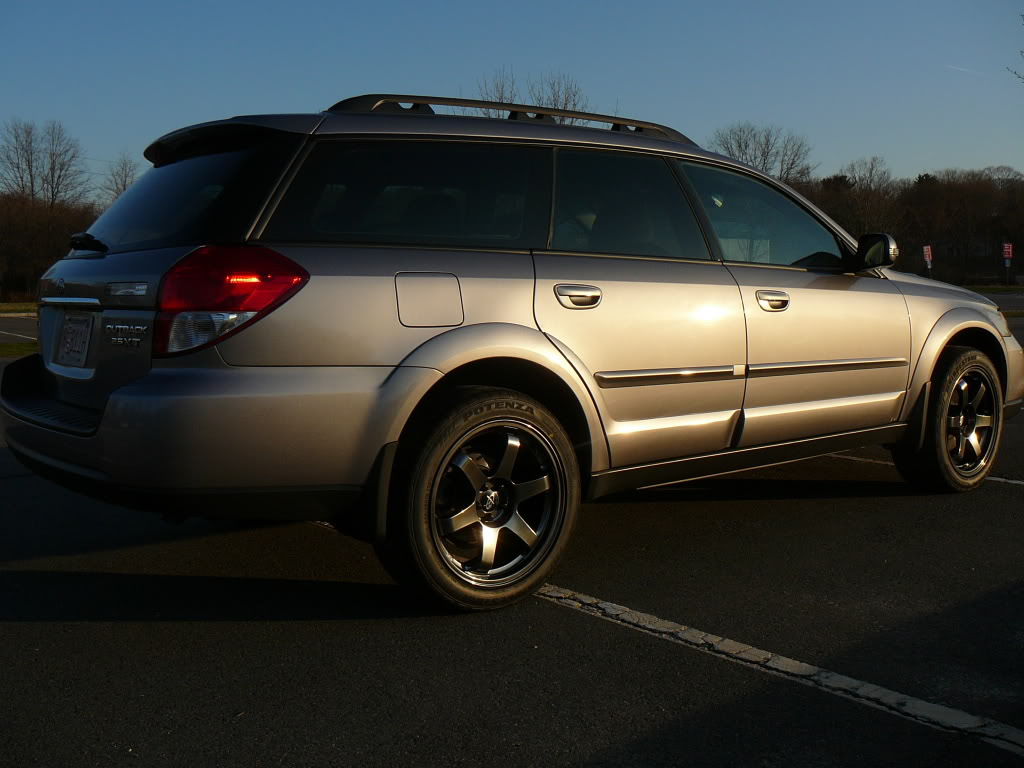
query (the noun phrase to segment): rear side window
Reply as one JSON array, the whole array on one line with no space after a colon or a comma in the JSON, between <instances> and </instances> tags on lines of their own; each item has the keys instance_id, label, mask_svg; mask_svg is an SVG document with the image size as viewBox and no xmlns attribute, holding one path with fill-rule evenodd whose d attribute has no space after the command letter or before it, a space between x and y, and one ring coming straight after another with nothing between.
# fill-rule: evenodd
<instances>
[{"instance_id":1,"label":"rear side window","mask_svg":"<svg viewBox=\"0 0 1024 768\"><path fill-rule=\"evenodd\" d=\"M381 140L377 141L324 141L312 150L281 201L261 238L268 241L305 242L394 243L524 249L541 247L546 236L550 188L550 150L538 147L495 144L430 141L413 142Z\"/></svg>"},{"instance_id":2,"label":"rear side window","mask_svg":"<svg viewBox=\"0 0 1024 768\"><path fill-rule=\"evenodd\" d=\"M215 144L191 144L187 154L173 161L163 163L149 170L89 228L89 232L107 245L112 252L182 245L195 245L222 242L238 242L244 239L287 164L297 151L303 137L275 132L264 131L240 135L236 142L219 135Z\"/></svg>"},{"instance_id":3,"label":"rear side window","mask_svg":"<svg viewBox=\"0 0 1024 768\"><path fill-rule=\"evenodd\" d=\"M710 255L699 226L675 177L664 159L655 156L613 152L559 149L556 156L556 197L551 245L552 250L656 256L692 259L709 259Z\"/></svg>"}]
</instances>

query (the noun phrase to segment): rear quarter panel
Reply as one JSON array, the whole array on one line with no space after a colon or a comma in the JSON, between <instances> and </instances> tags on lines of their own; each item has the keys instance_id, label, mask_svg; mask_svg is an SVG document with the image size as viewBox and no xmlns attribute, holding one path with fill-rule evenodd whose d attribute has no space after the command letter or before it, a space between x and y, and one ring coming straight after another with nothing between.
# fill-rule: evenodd
<instances>
[{"instance_id":1,"label":"rear quarter panel","mask_svg":"<svg viewBox=\"0 0 1024 768\"><path fill-rule=\"evenodd\" d=\"M311 275L309 283L291 300L241 333L222 342L218 348L227 364L241 366L395 366L429 339L452 328L451 319L439 326L413 327L401 324L396 277L399 273L453 274L457 279L459 292L445 291L436 300L453 304L461 298L462 307L438 307L441 318L461 317L464 327L488 321L536 327L533 315L533 264L529 253L454 251L435 249L295 246L268 245L304 267Z\"/></svg>"}]
</instances>

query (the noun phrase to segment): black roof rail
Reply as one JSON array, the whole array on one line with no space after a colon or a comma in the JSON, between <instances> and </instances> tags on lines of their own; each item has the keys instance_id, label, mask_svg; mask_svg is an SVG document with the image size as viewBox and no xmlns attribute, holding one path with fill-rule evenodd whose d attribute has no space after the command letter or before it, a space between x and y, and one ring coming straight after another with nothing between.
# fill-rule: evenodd
<instances>
[{"instance_id":1,"label":"black roof rail","mask_svg":"<svg viewBox=\"0 0 1024 768\"><path fill-rule=\"evenodd\" d=\"M325 111L334 113L355 112L381 112L428 115L435 113L431 106L447 106L508 112L508 119L555 123L554 117L563 117L596 122L608 123L613 131L630 132L674 140L696 146L695 142L676 130L664 125L621 117L538 106L459 98L385 94L366 94L341 100ZM412 105L406 108L403 104Z\"/></svg>"}]
</instances>

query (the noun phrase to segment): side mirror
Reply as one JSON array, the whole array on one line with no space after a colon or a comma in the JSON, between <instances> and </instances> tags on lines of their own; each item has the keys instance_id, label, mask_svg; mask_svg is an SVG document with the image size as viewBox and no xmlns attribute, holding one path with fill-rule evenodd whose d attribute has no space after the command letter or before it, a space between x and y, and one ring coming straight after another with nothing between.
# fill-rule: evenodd
<instances>
[{"instance_id":1,"label":"side mirror","mask_svg":"<svg viewBox=\"0 0 1024 768\"><path fill-rule=\"evenodd\" d=\"M881 233L863 234L859 239L856 257L857 271L874 268L890 266L894 264L899 255L899 250L894 238L887 234Z\"/></svg>"}]
</instances>

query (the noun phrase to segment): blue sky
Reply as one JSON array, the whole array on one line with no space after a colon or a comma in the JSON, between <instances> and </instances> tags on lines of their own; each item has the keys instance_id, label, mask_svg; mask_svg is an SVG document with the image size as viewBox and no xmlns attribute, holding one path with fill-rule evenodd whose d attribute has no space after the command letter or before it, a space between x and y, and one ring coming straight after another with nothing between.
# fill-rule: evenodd
<instances>
[{"instance_id":1,"label":"blue sky","mask_svg":"<svg viewBox=\"0 0 1024 768\"><path fill-rule=\"evenodd\" d=\"M862 156L882 155L898 176L949 167L976 168L1007 163L1024 171L1024 84L1005 69L1023 70L1024 2L1007 0L863 0L839 3L828 0L707 0L703 2L491 1L409 2L279 1L63 2L8 0L3 11L3 42L0 51L0 119L59 120L81 141L97 172L124 150L136 156L158 135L190 123L247 113L318 111L344 97L372 91L474 96L478 80L505 66L521 81L550 72L570 73L583 87L594 109L670 124L702 143L718 128L739 120L777 124L807 137L822 175Z\"/></svg>"}]
</instances>

